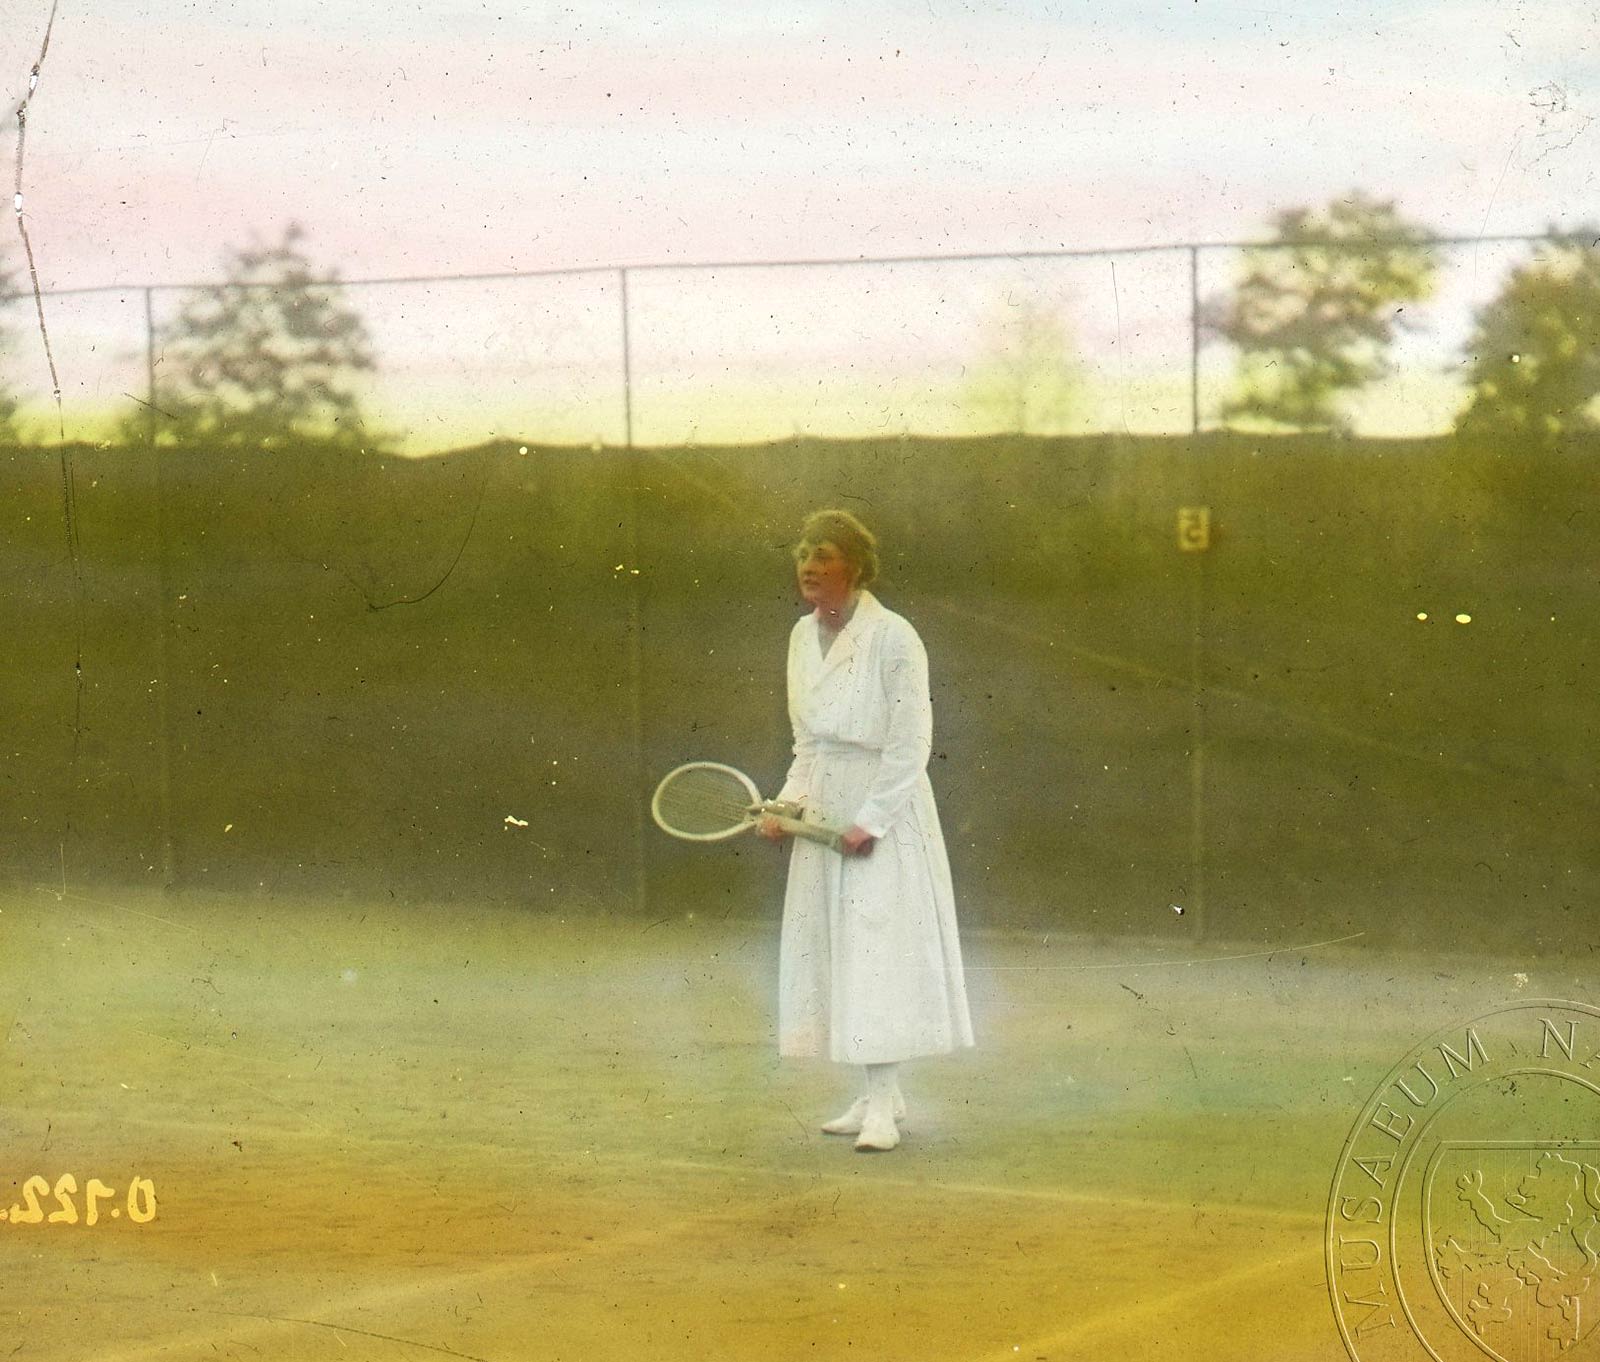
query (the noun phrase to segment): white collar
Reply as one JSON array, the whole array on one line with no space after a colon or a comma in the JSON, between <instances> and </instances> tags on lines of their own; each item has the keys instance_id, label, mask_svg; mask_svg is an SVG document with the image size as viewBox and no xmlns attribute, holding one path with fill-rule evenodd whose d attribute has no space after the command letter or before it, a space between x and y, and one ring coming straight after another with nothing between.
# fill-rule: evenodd
<instances>
[{"instance_id":1,"label":"white collar","mask_svg":"<svg viewBox=\"0 0 1600 1362\"><path fill-rule=\"evenodd\" d=\"M808 617L812 639L817 646L808 650L811 657L820 661L821 672L825 674L853 656L858 646L869 634L885 611L879 602L864 588L858 595L856 606L850 618L833 638L821 657L821 617L815 610Z\"/></svg>"},{"instance_id":2,"label":"white collar","mask_svg":"<svg viewBox=\"0 0 1600 1362\"><path fill-rule=\"evenodd\" d=\"M882 612L883 608L871 592L862 588L858 593L855 607L849 619L837 632L836 639L841 638L855 630L858 624L864 621L869 622L877 614ZM820 633L822 626L822 619L820 611L814 609L809 616L814 629Z\"/></svg>"}]
</instances>

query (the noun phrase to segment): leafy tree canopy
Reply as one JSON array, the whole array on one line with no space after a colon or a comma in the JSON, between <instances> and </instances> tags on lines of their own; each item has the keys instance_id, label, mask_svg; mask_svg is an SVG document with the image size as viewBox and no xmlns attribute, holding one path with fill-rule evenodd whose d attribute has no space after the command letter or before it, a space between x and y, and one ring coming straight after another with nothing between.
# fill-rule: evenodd
<instances>
[{"instance_id":1,"label":"leafy tree canopy","mask_svg":"<svg viewBox=\"0 0 1600 1362\"><path fill-rule=\"evenodd\" d=\"M345 303L336 276L314 270L302 248L303 230L291 223L278 243L231 250L226 282L194 293L161 337L155 418L162 433L185 442L202 442L236 448L272 448L307 443L354 448L374 443L366 428L357 391L359 377L375 369L372 345L363 319Z\"/></svg>"},{"instance_id":2,"label":"leafy tree canopy","mask_svg":"<svg viewBox=\"0 0 1600 1362\"><path fill-rule=\"evenodd\" d=\"M1079 394L1078 370L1068 329L1057 312L1033 298L1011 296L997 303L985 321L984 349L974 365L968 388L971 405L1011 433L1060 433L1069 418Z\"/></svg>"},{"instance_id":3,"label":"leafy tree canopy","mask_svg":"<svg viewBox=\"0 0 1600 1362\"><path fill-rule=\"evenodd\" d=\"M1480 311L1465 353L1470 364L1470 397L1456 428L1464 434L1501 436L1548 444L1570 432L1600 430L1596 399L1600 396L1600 227L1585 227L1566 234L1552 232L1553 244L1540 249L1536 257L1513 270L1498 296Z\"/></svg>"},{"instance_id":4,"label":"leafy tree canopy","mask_svg":"<svg viewBox=\"0 0 1600 1362\"><path fill-rule=\"evenodd\" d=\"M1232 343L1239 352L1238 390L1224 406L1223 414L1299 429L1344 429L1346 422L1339 401L1387 372L1387 354L1405 305L1430 296L1436 273L1424 230L1402 218L1393 203L1355 193L1336 200L1320 211L1293 208L1276 216L1274 243L1244 251L1242 276L1232 297L1212 306L1209 328Z\"/></svg>"}]
</instances>

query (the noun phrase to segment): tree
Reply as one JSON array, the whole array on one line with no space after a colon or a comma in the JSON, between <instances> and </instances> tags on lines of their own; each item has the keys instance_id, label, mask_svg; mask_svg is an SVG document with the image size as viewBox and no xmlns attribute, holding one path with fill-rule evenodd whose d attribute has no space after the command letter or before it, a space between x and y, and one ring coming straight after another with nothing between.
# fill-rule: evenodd
<instances>
[{"instance_id":1,"label":"tree","mask_svg":"<svg viewBox=\"0 0 1600 1362\"><path fill-rule=\"evenodd\" d=\"M1277 214L1275 242L1244 251L1242 277L1233 296L1212 309L1211 328L1239 350L1238 389L1222 410L1225 418L1240 417L1298 429L1343 430L1348 426L1338 401L1387 373L1387 354L1405 305L1430 296L1435 270L1423 230L1401 218L1394 205L1354 193L1318 211L1297 208Z\"/></svg>"},{"instance_id":2,"label":"tree","mask_svg":"<svg viewBox=\"0 0 1600 1362\"><path fill-rule=\"evenodd\" d=\"M1060 432L1078 396L1079 382L1068 332L1059 315L1034 299L1009 297L995 306L985 323L984 350L969 382L970 404L1000 422L1004 430L1020 434Z\"/></svg>"},{"instance_id":3,"label":"tree","mask_svg":"<svg viewBox=\"0 0 1600 1362\"><path fill-rule=\"evenodd\" d=\"M1503 436L1547 444L1572 431L1600 429L1595 399L1600 395L1600 228L1584 227L1567 234L1552 233L1554 245L1512 271L1499 295L1478 312L1466 353L1471 366L1469 382L1471 396L1456 425L1462 434Z\"/></svg>"},{"instance_id":4,"label":"tree","mask_svg":"<svg viewBox=\"0 0 1600 1362\"><path fill-rule=\"evenodd\" d=\"M225 283L195 292L161 336L155 416L160 431L176 439L237 448L279 448L294 442L354 449L369 443L355 381L376 367L371 342L362 317L344 304L336 274L319 278L301 247L304 231L291 223L278 244L231 250Z\"/></svg>"}]
</instances>

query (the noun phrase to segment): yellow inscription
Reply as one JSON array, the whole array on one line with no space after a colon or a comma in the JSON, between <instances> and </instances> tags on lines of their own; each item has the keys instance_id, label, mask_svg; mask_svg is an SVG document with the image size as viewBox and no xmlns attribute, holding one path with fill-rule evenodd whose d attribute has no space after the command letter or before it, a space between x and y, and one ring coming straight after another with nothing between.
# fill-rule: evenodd
<instances>
[{"instance_id":1,"label":"yellow inscription","mask_svg":"<svg viewBox=\"0 0 1600 1362\"><path fill-rule=\"evenodd\" d=\"M78 1198L79 1186L77 1177L67 1172L53 1182L41 1175L30 1176L22 1183L22 1202L0 1210L0 1222L18 1225L96 1225L107 1217L101 1203L113 1202L109 1209L109 1219L126 1217L135 1224L144 1224L156 1219L157 1203L153 1180L136 1177L130 1180L120 1204L116 1204L117 1189L96 1178L90 1178L85 1185L81 1217ZM52 1202L55 1208L47 1211L47 1205Z\"/></svg>"}]
</instances>

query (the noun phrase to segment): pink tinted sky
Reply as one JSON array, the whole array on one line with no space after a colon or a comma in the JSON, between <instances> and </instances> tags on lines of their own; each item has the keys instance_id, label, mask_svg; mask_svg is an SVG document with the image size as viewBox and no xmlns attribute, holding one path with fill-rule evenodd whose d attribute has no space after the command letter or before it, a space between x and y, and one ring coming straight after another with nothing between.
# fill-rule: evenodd
<instances>
[{"instance_id":1,"label":"pink tinted sky","mask_svg":"<svg viewBox=\"0 0 1600 1362\"><path fill-rule=\"evenodd\" d=\"M225 246L300 220L317 255L351 276L497 271L648 261L1000 250L1259 235L1272 210L1358 188L1397 198L1413 215L1450 234L1531 230L1580 220L1596 201L1596 36L1590 4L1305 0L1290 10L1203 0L1136 0L1118 7L1029 1L746 4L506 4L199 0L176 8L146 0L60 0L50 52L30 112L24 203L45 287L213 278ZM44 0L1 0L0 73L9 106L20 96L49 12Z\"/></svg>"},{"instance_id":2,"label":"pink tinted sky","mask_svg":"<svg viewBox=\"0 0 1600 1362\"><path fill-rule=\"evenodd\" d=\"M1597 217L1600 63L1592 4L1558 0L1299 0L1294 7L1212 0L853 0L582 0L497 5L488 0L58 0L51 45L29 112L23 207L45 290L219 279L227 250L300 222L313 260L352 279L547 270L593 265L1014 251L1261 237L1274 212L1362 188L1451 236L1540 231ZM1072 267L880 271L835 281L827 273L651 276L635 288L633 421L641 439L760 438L796 431L981 429L963 384L998 297L1023 291L1064 316L1094 391L1078 412L1089 424L1184 430L1189 422L1187 288L1157 257ZM415 448L503 435L615 441L621 432L618 300L599 280L360 293L380 356L376 405ZM1472 309L1492 292L1509 258L1487 246L1452 252L1421 331L1400 346L1405 374L1370 400L1357 428L1394 433L1446 428L1461 399L1459 357ZM145 381L143 298L135 293L47 299L71 432L101 431ZM0 103L15 108L43 37L51 0L0 0ZM18 369L26 417L42 430L56 424L40 354ZM1226 383L1226 356L1207 355L1206 402ZM1207 290L1226 285L1229 256L1203 261ZM19 263L15 237L0 239L0 270ZM0 158L9 184L15 144L5 140Z\"/></svg>"}]
</instances>

